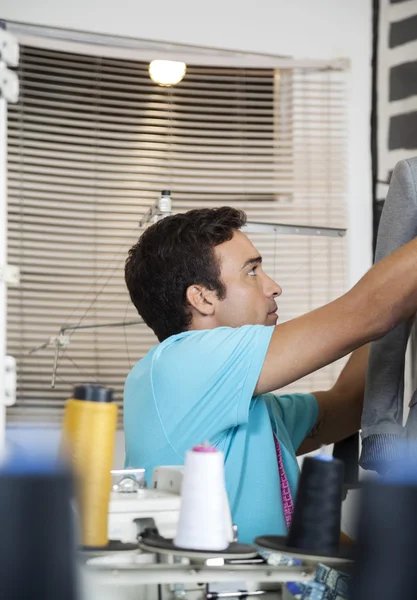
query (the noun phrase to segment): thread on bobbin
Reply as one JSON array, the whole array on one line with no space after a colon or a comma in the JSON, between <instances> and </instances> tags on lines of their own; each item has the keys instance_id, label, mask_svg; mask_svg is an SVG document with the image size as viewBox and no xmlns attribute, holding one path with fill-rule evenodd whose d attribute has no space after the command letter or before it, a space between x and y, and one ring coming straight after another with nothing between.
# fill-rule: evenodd
<instances>
[{"instance_id":1,"label":"thread on bobbin","mask_svg":"<svg viewBox=\"0 0 417 600\"><path fill-rule=\"evenodd\" d=\"M340 544L340 531L342 498L343 492L344 468L343 462L326 456L306 457L303 463L288 540L288 546L292 548L303 549L322 555L331 555L338 552Z\"/></svg>"},{"instance_id":2,"label":"thread on bobbin","mask_svg":"<svg viewBox=\"0 0 417 600\"><path fill-rule=\"evenodd\" d=\"M112 403L112 392L100 386L88 384L75 387L73 397L67 401L64 414L63 433L63 445L67 452L70 463L79 482L78 489L78 498L82 521L81 534L82 545L88 547L102 547L108 544L107 530L108 516L108 508L111 486L111 476L110 472L113 460L115 435L117 423L117 405Z\"/></svg>"},{"instance_id":3,"label":"thread on bobbin","mask_svg":"<svg viewBox=\"0 0 417 600\"><path fill-rule=\"evenodd\" d=\"M224 454L212 446L203 444L195 447L186 453L180 514L177 533L174 542L177 547L188 549L210 551L221 551L227 548L231 539L231 524L224 475Z\"/></svg>"}]
</instances>

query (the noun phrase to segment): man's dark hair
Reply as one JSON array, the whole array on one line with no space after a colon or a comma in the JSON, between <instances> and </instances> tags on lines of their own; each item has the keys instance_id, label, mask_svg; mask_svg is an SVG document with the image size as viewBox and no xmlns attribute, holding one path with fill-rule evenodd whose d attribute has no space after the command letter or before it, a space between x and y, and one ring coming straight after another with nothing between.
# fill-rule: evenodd
<instances>
[{"instance_id":1,"label":"man's dark hair","mask_svg":"<svg viewBox=\"0 0 417 600\"><path fill-rule=\"evenodd\" d=\"M225 298L226 290L220 278L220 265L214 253L214 247L232 239L234 232L242 228L246 221L246 214L242 211L229 207L210 209L199 209L166 217L146 229L137 242L130 250L125 266L125 280L132 301L143 320L155 333L160 342L171 336L187 330L193 317L186 296L186 290L190 285L199 284L216 292L220 299Z\"/></svg>"}]
</instances>

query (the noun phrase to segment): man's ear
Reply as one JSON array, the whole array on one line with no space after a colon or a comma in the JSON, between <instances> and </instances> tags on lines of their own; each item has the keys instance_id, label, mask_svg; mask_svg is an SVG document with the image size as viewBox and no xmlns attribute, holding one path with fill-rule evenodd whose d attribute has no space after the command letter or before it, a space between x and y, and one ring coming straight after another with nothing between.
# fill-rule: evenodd
<instances>
[{"instance_id":1,"label":"man's ear","mask_svg":"<svg viewBox=\"0 0 417 600\"><path fill-rule=\"evenodd\" d=\"M191 307L203 316L210 316L214 314L215 306L217 295L215 291L209 290L204 286L197 284L193 284L187 288L186 295L187 300Z\"/></svg>"}]
</instances>

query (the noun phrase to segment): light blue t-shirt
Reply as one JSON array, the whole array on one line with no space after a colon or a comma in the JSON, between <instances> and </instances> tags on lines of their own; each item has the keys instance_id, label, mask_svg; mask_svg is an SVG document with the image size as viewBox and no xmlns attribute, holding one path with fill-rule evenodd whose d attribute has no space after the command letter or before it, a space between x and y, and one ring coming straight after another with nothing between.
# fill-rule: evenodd
<instances>
[{"instance_id":1,"label":"light blue t-shirt","mask_svg":"<svg viewBox=\"0 0 417 600\"><path fill-rule=\"evenodd\" d=\"M283 463L293 496L295 496L299 472L295 452L316 422L318 411L317 401L312 394L299 394L276 396L272 393L253 396L274 328L260 325L249 325L238 328L221 327L210 330L184 332L169 338L154 348L133 367L126 380L124 394L124 424L126 443L126 467L145 467L148 481L155 466L184 464L185 453L195 445L208 440L224 452L226 484L233 521L237 525L241 542L252 542L255 537L266 534L286 534L286 526L282 503L278 468L273 436L274 431L281 445Z\"/></svg>"}]
</instances>

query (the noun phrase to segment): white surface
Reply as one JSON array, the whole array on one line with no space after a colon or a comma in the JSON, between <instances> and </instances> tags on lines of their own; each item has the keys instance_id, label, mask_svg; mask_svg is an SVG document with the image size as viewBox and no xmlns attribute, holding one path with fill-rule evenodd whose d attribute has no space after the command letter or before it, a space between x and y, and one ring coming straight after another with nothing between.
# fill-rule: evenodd
<instances>
[{"instance_id":1,"label":"white surface","mask_svg":"<svg viewBox=\"0 0 417 600\"><path fill-rule=\"evenodd\" d=\"M0 61L0 69L1 93L7 102L17 102L19 95L19 83L18 78L15 72L8 68L6 64Z\"/></svg>"},{"instance_id":2,"label":"white surface","mask_svg":"<svg viewBox=\"0 0 417 600\"><path fill-rule=\"evenodd\" d=\"M15 358L9 355L5 355L5 364L4 393L4 402L5 406L11 406L15 404L16 400L16 362Z\"/></svg>"},{"instance_id":3,"label":"white surface","mask_svg":"<svg viewBox=\"0 0 417 600\"><path fill-rule=\"evenodd\" d=\"M136 543L137 539L137 529L136 524L132 521L136 518L153 518L160 534L164 537L173 538L176 534L178 523L181 500L180 496L175 494L145 489L133 494L111 493L109 506L108 535L109 539L119 540L125 543Z\"/></svg>"},{"instance_id":4,"label":"white surface","mask_svg":"<svg viewBox=\"0 0 417 600\"><path fill-rule=\"evenodd\" d=\"M0 29L0 58L2 62L9 66L13 67L17 67L19 62L19 46L17 40L11 33L4 29ZM4 86L4 81L2 83Z\"/></svg>"},{"instance_id":5,"label":"white surface","mask_svg":"<svg viewBox=\"0 0 417 600\"><path fill-rule=\"evenodd\" d=\"M152 585L146 586L140 585L120 585L119 580L120 578L116 576L114 582L103 581L100 570L91 569L86 566L80 571L83 593L81 600L158 600L158 585ZM115 569L121 565L131 567L146 564L151 564L155 562L156 558L155 554L134 552L120 552L98 557L92 558L87 561L87 565ZM172 597L168 590L167 598Z\"/></svg>"},{"instance_id":6,"label":"white surface","mask_svg":"<svg viewBox=\"0 0 417 600\"><path fill-rule=\"evenodd\" d=\"M132 0L120 0L116 5L108 0L74 0L70 3L59 0L2 0L1 18L19 22L105 34L253 52L293 56L297 58L323 59L348 58L351 64L348 93L349 129L348 138L349 156L346 171L349 195L349 280L352 285L371 265L372 210L371 201L370 121L371 80L372 12L372 0L317 0L313 3L309 0L261 0L257 3L246 0L217 0L204 4L183 0L173 3L167 0L148 3L145 11L143 3Z\"/></svg>"},{"instance_id":7,"label":"white surface","mask_svg":"<svg viewBox=\"0 0 417 600\"><path fill-rule=\"evenodd\" d=\"M150 489L143 489L133 493L127 493L111 492L110 497L110 508L114 513L133 512L138 512L139 517L141 512L148 513L152 511L156 513L166 511L176 510L178 513L180 505L180 496L176 494Z\"/></svg>"},{"instance_id":8,"label":"white surface","mask_svg":"<svg viewBox=\"0 0 417 600\"><path fill-rule=\"evenodd\" d=\"M182 482L183 478L184 466L160 466L154 468L152 475L151 486L152 488L177 494L181 493Z\"/></svg>"}]
</instances>

